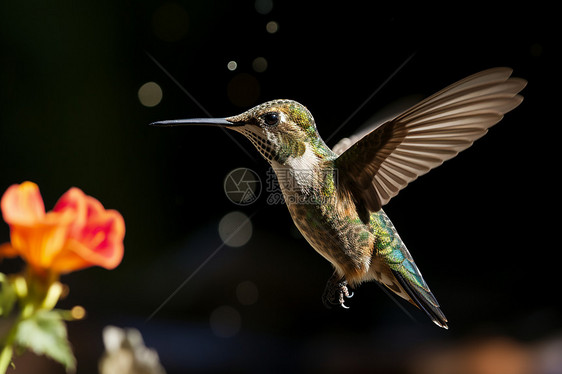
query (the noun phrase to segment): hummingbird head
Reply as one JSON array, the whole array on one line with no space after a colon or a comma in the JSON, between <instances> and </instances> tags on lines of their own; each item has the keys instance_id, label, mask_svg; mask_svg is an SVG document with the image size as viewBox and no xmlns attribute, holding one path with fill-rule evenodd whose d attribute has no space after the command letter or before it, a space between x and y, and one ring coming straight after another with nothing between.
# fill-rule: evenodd
<instances>
[{"instance_id":1,"label":"hummingbird head","mask_svg":"<svg viewBox=\"0 0 562 374\"><path fill-rule=\"evenodd\" d=\"M222 126L240 133L247 137L269 163L278 163L283 165L290 159L297 159L303 157L307 151L311 151L319 157L325 156L330 152L319 135L313 117L306 107L296 101L288 100L273 100L254 107L239 115L223 118L209 118L165 121L152 123L157 126L172 126L196 124Z\"/></svg>"}]
</instances>

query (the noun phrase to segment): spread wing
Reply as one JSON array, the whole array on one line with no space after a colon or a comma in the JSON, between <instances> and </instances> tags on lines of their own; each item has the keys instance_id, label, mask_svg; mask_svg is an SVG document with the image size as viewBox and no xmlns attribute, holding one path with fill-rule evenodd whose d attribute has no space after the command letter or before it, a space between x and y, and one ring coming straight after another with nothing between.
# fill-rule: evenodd
<instances>
[{"instance_id":1,"label":"spread wing","mask_svg":"<svg viewBox=\"0 0 562 374\"><path fill-rule=\"evenodd\" d=\"M382 124L353 144L340 144L335 147L342 154L335 160L339 171L340 183L351 191L356 201L363 203L367 210L376 212L409 183L470 146L477 139L485 135L489 128L501 120L504 114L518 106L524 100L518 93L525 87L526 81L519 78L510 78L512 70L508 68L494 68L477 73L449 86L415 105L393 119Z\"/></svg>"}]
</instances>

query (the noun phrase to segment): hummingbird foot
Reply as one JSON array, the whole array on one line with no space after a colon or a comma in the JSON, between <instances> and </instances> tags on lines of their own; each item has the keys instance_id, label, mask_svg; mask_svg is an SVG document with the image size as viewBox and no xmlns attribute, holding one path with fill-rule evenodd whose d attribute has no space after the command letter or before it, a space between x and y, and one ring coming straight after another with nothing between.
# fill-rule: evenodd
<instances>
[{"instance_id":1,"label":"hummingbird foot","mask_svg":"<svg viewBox=\"0 0 562 374\"><path fill-rule=\"evenodd\" d=\"M322 296L322 301L326 308L331 309L331 305L339 305L345 309L349 309L349 307L345 305L345 298L350 298L354 296L353 292L350 293L345 278L341 277L335 271L328 281Z\"/></svg>"}]
</instances>

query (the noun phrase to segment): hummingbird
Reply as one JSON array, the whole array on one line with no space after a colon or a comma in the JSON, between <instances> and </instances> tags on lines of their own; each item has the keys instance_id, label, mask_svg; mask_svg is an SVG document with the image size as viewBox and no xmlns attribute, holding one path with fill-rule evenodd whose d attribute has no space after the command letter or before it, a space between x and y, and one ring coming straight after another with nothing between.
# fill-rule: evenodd
<instances>
[{"instance_id":1,"label":"hummingbird","mask_svg":"<svg viewBox=\"0 0 562 374\"><path fill-rule=\"evenodd\" d=\"M201 118L161 121L150 124L156 126L206 125L219 126L241 133L250 141L275 171L286 205L297 228L312 247L333 265L334 270L321 297L326 306L338 305L346 309L345 300L353 295L348 288L355 288L361 283L374 280L394 293L425 312L436 325L448 329L448 321L435 297L428 286L409 251L382 207L411 182L472 145L474 141L486 134L489 128L501 120L504 114L518 106L524 100L518 93L527 85L524 79L511 77L512 69L503 67L485 70L458 81L381 124L375 125L349 138L344 138L330 149L319 134L312 113L297 101L283 99L270 101L254 107L241 114L224 118Z\"/></svg>"}]
</instances>

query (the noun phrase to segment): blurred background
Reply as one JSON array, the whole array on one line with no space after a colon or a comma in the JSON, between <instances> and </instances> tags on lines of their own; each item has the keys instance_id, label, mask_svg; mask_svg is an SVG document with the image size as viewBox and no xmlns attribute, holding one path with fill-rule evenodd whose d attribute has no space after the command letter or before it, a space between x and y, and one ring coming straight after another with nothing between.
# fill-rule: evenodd
<instances>
[{"instance_id":1,"label":"blurred background","mask_svg":"<svg viewBox=\"0 0 562 374\"><path fill-rule=\"evenodd\" d=\"M69 324L70 338L78 360L78 373L96 373L103 346L101 331L107 325L139 328L147 346L156 349L167 372L310 372L455 374L562 373L562 319L558 257L559 208L555 99L560 84L556 58L559 48L553 10L522 3L509 10L418 8L361 3L305 3L293 0L90 2L59 1L56 5L34 0L0 2L0 190L29 179L40 186L47 210L73 185L123 214L127 228L124 262L114 271L92 268L62 277L71 291L60 307L85 306L87 318ZM234 115L271 98L290 98L305 104L315 117L320 134L333 146L340 138L351 135L372 116L397 102L427 96L467 75L495 66L509 66L529 83L523 93L525 101L467 151L410 185L385 207L450 321L450 331L439 329L413 307L387 297L374 282L359 287L346 310L323 308L320 297L332 270L330 264L313 251L297 231L284 205L267 203L268 166L245 138L213 128L150 128L147 123L167 119ZM233 204L223 190L226 176L240 166L254 171L262 181L261 197L247 207ZM17 372L63 373L62 367L28 353L16 361ZM22 265L17 261L3 261L0 272L18 271ZM9 241L8 226L0 226L0 241ZM232 237L233 227L245 226Z\"/></svg>"}]
</instances>

